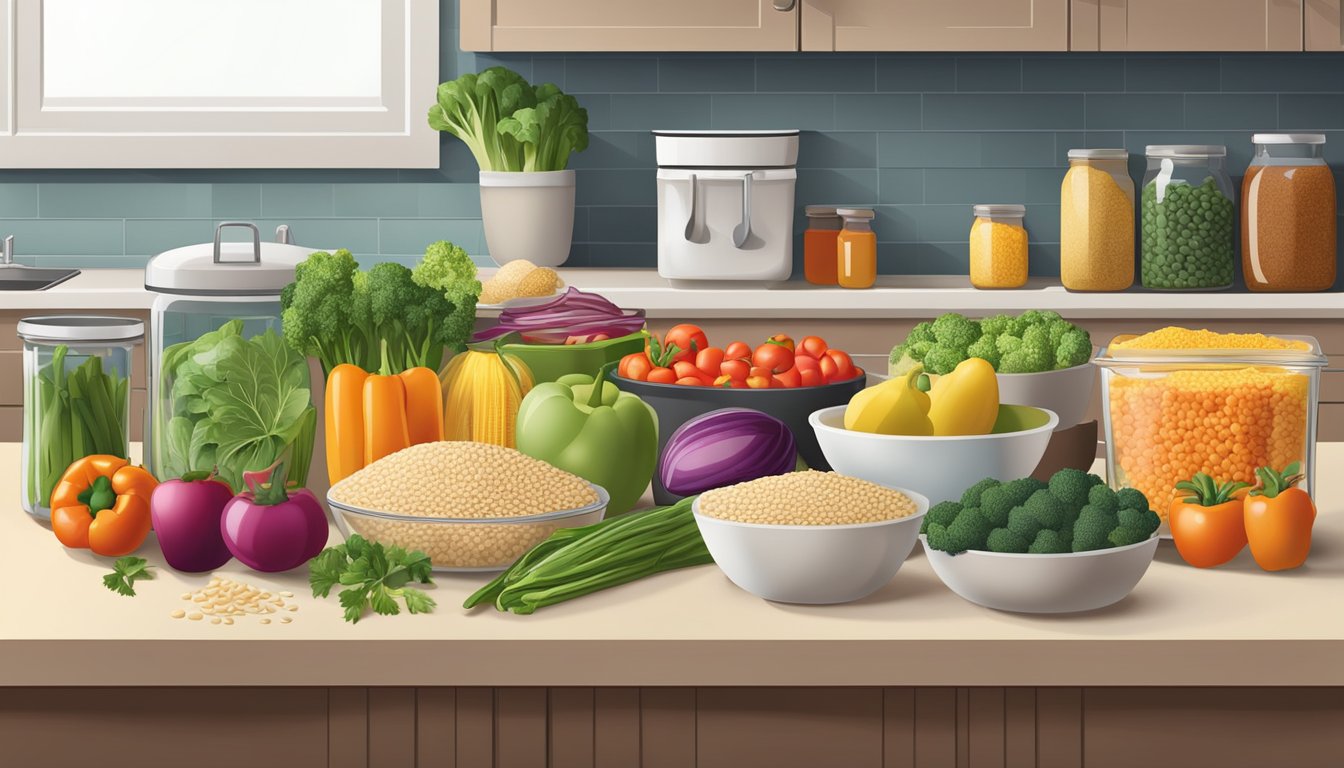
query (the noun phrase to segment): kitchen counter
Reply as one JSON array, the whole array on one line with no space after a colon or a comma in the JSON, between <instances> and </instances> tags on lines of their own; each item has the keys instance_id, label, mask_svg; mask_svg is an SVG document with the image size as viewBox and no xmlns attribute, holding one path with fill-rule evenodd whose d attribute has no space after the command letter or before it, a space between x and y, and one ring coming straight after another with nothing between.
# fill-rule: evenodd
<instances>
[{"instance_id":1,"label":"kitchen counter","mask_svg":"<svg viewBox=\"0 0 1344 768\"><path fill-rule=\"evenodd\" d=\"M1328 470L1344 462L1344 443L1320 445L1316 545L1306 568L1283 574L1262 573L1245 553L1229 566L1203 572L1183 565L1168 541L1133 594L1117 605L1082 616L1028 616L994 612L966 603L941 585L918 549L889 586L858 604L808 607L766 603L734 587L713 565L668 573L525 616L462 611L461 600L488 578L484 575L436 575L437 610L430 615L369 616L354 626L343 622L336 598L311 598L304 569L281 575L252 574L235 561L217 573L270 589L294 591L294 623L262 625L249 615L228 626L170 618L170 610L186 606L179 595L203 586L210 577L168 571L151 540L141 551L155 567L155 580L137 583L137 597L121 597L100 585L111 561L63 549L47 530L18 509L19 446L0 443L0 560L6 564L5 606L0 615L0 686L1271 686L1344 686L1344 613L1339 610L1344 571L1344 478Z\"/></svg>"},{"instance_id":2,"label":"kitchen counter","mask_svg":"<svg viewBox=\"0 0 1344 768\"><path fill-rule=\"evenodd\" d=\"M675 288L650 269L560 269L567 284L599 292L621 306L645 308L652 318L792 318L873 319L924 318L950 310L977 314L1023 311L1029 309L1053 309L1075 318L1145 318L1159 315L1165 318L1244 319L1251 310L1258 317L1285 319L1338 317L1344 310L1344 293L1254 294L1219 292L1173 294L1135 290L1118 293L1070 293L1053 281L1037 278L1021 289L985 291L972 288L964 276L881 276L876 288L865 290L821 288L796 280L774 288L730 286L722 287ZM50 308L107 309L149 309L154 297L143 288L143 270L118 269L104 270L91 269L49 290L36 292L0 291L0 309L26 310Z\"/></svg>"}]
</instances>

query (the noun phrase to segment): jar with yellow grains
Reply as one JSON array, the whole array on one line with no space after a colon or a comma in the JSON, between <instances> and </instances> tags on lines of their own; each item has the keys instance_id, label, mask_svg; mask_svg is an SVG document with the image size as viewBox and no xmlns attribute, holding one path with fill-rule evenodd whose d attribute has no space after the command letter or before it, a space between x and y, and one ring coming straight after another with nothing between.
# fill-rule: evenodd
<instances>
[{"instance_id":1,"label":"jar with yellow grains","mask_svg":"<svg viewBox=\"0 0 1344 768\"><path fill-rule=\"evenodd\" d=\"M1108 479L1113 488L1132 487L1142 491L1164 520L1177 484L1203 471L1220 483L1232 481L1255 483L1255 469L1266 465L1280 471L1292 462L1300 462L1310 488L1314 480L1317 411L1320 373L1326 361L1315 338L1302 336L1272 337L1256 334L1226 334L1180 328L1165 328L1142 336L1117 336L1095 361L1101 368Z\"/></svg>"},{"instance_id":2,"label":"jar with yellow grains","mask_svg":"<svg viewBox=\"0 0 1344 768\"><path fill-rule=\"evenodd\" d=\"M969 237L969 263L970 281L974 287L983 289L1016 288L1026 284L1028 275L1028 237L1023 223L1026 211L1023 205L998 205L982 204L973 206L974 219Z\"/></svg>"},{"instance_id":3,"label":"jar with yellow grains","mask_svg":"<svg viewBox=\"0 0 1344 768\"><path fill-rule=\"evenodd\" d=\"M1061 185L1060 260L1060 279L1066 289L1078 291L1122 291L1132 286L1135 269L1135 187L1127 168L1128 154L1125 149L1072 149L1068 153L1070 167Z\"/></svg>"}]
</instances>

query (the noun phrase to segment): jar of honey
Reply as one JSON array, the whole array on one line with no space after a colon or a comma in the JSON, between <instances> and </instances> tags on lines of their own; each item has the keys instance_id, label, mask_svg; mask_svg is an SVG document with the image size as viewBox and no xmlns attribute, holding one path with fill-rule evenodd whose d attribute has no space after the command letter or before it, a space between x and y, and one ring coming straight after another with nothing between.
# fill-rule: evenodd
<instances>
[{"instance_id":1,"label":"jar of honey","mask_svg":"<svg viewBox=\"0 0 1344 768\"><path fill-rule=\"evenodd\" d=\"M836 239L836 261L837 281L840 287L858 289L871 287L875 282L877 267L876 260L877 242L870 224L875 215L873 209L849 208L840 208L835 211L843 220L843 226Z\"/></svg>"},{"instance_id":2,"label":"jar of honey","mask_svg":"<svg viewBox=\"0 0 1344 768\"><path fill-rule=\"evenodd\" d=\"M1019 288L1028 281L1028 236L1023 224L1026 211L1023 205L974 205L973 210L974 219L969 236L969 270L971 284L977 288Z\"/></svg>"},{"instance_id":3,"label":"jar of honey","mask_svg":"<svg viewBox=\"0 0 1344 768\"><path fill-rule=\"evenodd\" d=\"M805 207L807 227L803 235L804 259L804 272L806 280L810 283L818 285L836 285L838 281L836 252L838 236L842 226L842 220L834 206L810 205Z\"/></svg>"}]
</instances>

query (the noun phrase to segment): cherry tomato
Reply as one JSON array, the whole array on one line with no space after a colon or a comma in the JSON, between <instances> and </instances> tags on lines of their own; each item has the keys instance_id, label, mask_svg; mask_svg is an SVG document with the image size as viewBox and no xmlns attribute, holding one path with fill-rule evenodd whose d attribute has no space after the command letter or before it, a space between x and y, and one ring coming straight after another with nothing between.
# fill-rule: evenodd
<instances>
[{"instance_id":1,"label":"cherry tomato","mask_svg":"<svg viewBox=\"0 0 1344 768\"><path fill-rule=\"evenodd\" d=\"M768 378L774 374L769 368L758 366L752 366L749 370L749 377L764 377Z\"/></svg>"},{"instance_id":2,"label":"cherry tomato","mask_svg":"<svg viewBox=\"0 0 1344 768\"><path fill-rule=\"evenodd\" d=\"M837 370L836 374L830 377L832 381L846 381L856 377L858 374L850 356L842 350L834 349L828 349L825 354L836 363Z\"/></svg>"},{"instance_id":3,"label":"cherry tomato","mask_svg":"<svg viewBox=\"0 0 1344 768\"><path fill-rule=\"evenodd\" d=\"M787 348L791 351L795 351L795 343L792 338L784 334L777 334L770 337L767 341L769 343L773 343Z\"/></svg>"},{"instance_id":4,"label":"cherry tomato","mask_svg":"<svg viewBox=\"0 0 1344 768\"><path fill-rule=\"evenodd\" d=\"M779 373L787 370L793 366L794 355L793 350L783 344L772 341L768 341L755 349L752 360L754 366L770 369L771 373Z\"/></svg>"},{"instance_id":5,"label":"cherry tomato","mask_svg":"<svg viewBox=\"0 0 1344 768\"><path fill-rule=\"evenodd\" d=\"M694 359L695 365L703 374L711 376L716 376L720 374L721 365L724 361L725 355L722 349L715 347L709 347L698 352Z\"/></svg>"},{"instance_id":6,"label":"cherry tomato","mask_svg":"<svg viewBox=\"0 0 1344 768\"><path fill-rule=\"evenodd\" d=\"M811 357L819 359L825 353L828 348L827 343L822 338L815 336L806 336L799 342L795 351L798 354L805 354Z\"/></svg>"},{"instance_id":7,"label":"cherry tomato","mask_svg":"<svg viewBox=\"0 0 1344 768\"><path fill-rule=\"evenodd\" d=\"M739 341L734 341L725 348L725 358L729 360L750 360L752 354L752 350L746 343Z\"/></svg>"},{"instance_id":8,"label":"cherry tomato","mask_svg":"<svg viewBox=\"0 0 1344 768\"><path fill-rule=\"evenodd\" d=\"M772 385L774 379L770 376L762 376L754 375L748 377L745 382L746 386L753 389L769 389Z\"/></svg>"},{"instance_id":9,"label":"cherry tomato","mask_svg":"<svg viewBox=\"0 0 1344 768\"><path fill-rule=\"evenodd\" d=\"M618 375L631 380L646 381L649 373L653 366L646 354L642 353L631 353L623 358L618 369Z\"/></svg>"},{"instance_id":10,"label":"cherry tomato","mask_svg":"<svg viewBox=\"0 0 1344 768\"><path fill-rule=\"evenodd\" d=\"M750 366L745 360L737 359L723 361L720 366L720 374L729 376L733 379L739 381L744 381L750 373Z\"/></svg>"},{"instance_id":11,"label":"cherry tomato","mask_svg":"<svg viewBox=\"0 0 1344 768\"><path fill-rule=\"evenodd\" d=\"M682 324L673 327L664 335L663 342L665 346L675 345L679 350L672 360L676 361L693 359L700 350L706 349L709 345L705 333L697 326L689 324Z\"/></svg>"},{"instance_id":12,"label":"cherry tomato","mask_svg":"<svg viewBox=\"0 0 1344 768\"><path fill-rule=\"evenodd\" d=\"M820 363L816 358L800 354L795 356L795 368L800 374L800 386L806 387L823 385L827 382Z\"/></svg>"},{"instance_id":13,"label":"cherry tomato","mask_svg":"<svg viewBox=\"0 0 1344 768\"><path fill-rule=\"evenodd\" d=\"M727 375L722 375L714 379L713 386L721 388L746 388L745 380L734 379Z\"/></svg>"},{"instance_id":14,"label":"cherry tomato","mask_svg":"<svg viewBox=\"0 0 1344 768\"><path fill-rule=\"evenodd\" d=\"M801 386L801 373L796 366L776 375L772 378L783 386L789 388L795 388Z\"/></svg>"},{"instance_id":15,"label":"cherry tomato","mask_svg":"<svg viewBox=\"0 0 1344 768\"><path fill-rule=\"evenodd\" d=\"M685 386L696 386L701 387L706 385L705 381L696 376L688 376L680 378L675 381L675 384Z\"/></svg>"},{"instance_id":16,"label":"cherry tomato","mask_svg":"<svg viewBox=\"0 0 1344 768\"><path fill-rule=\"evenodd\" d=\"M817 359L819 369L824 380L828 383L835 381L839 370L838 366L833 358L828 355L824 355Z\"/></svg>"},{"instance_id":17,"label":"cherry tomato","mask_svg":"<svg viewBox=\"0 0 1344 768\"><path fill-rule=\"evenodd\" d=\"M674 384L678 378L675 373L671 368L663 367L654 367L648 372L646 380L651 383Z\"/></svg>"},{"instance_id":18,"label":"cherry tomato","mask_svg":"<svg viewBox=\"0 0 1344 768\"><path fill-rule=\"evenodd\" d=\"M679 360L670 366L678 379L689 377L700 378L700 371L691 360Z\"/></svg>"}]
</instances>

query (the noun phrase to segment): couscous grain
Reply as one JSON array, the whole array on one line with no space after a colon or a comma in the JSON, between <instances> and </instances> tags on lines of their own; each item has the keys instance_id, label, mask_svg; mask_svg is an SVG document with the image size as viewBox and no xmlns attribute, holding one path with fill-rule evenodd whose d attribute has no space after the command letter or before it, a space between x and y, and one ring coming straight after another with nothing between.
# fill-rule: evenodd
<instances>
[{"instance_id":1,"label":"couscous grain","mask_svg":"<svg viewBox=\"0 0 1344 768\"><path fill-rule=\"evenodd\" d=\"M866 481L833 473L808 470L763 478L705 492L699 499L699 513L709 517L747 523L785 525L814 526L862 524L905 518L917 511L916 503L900 492Z\"/></svg>"}]
</instances>

